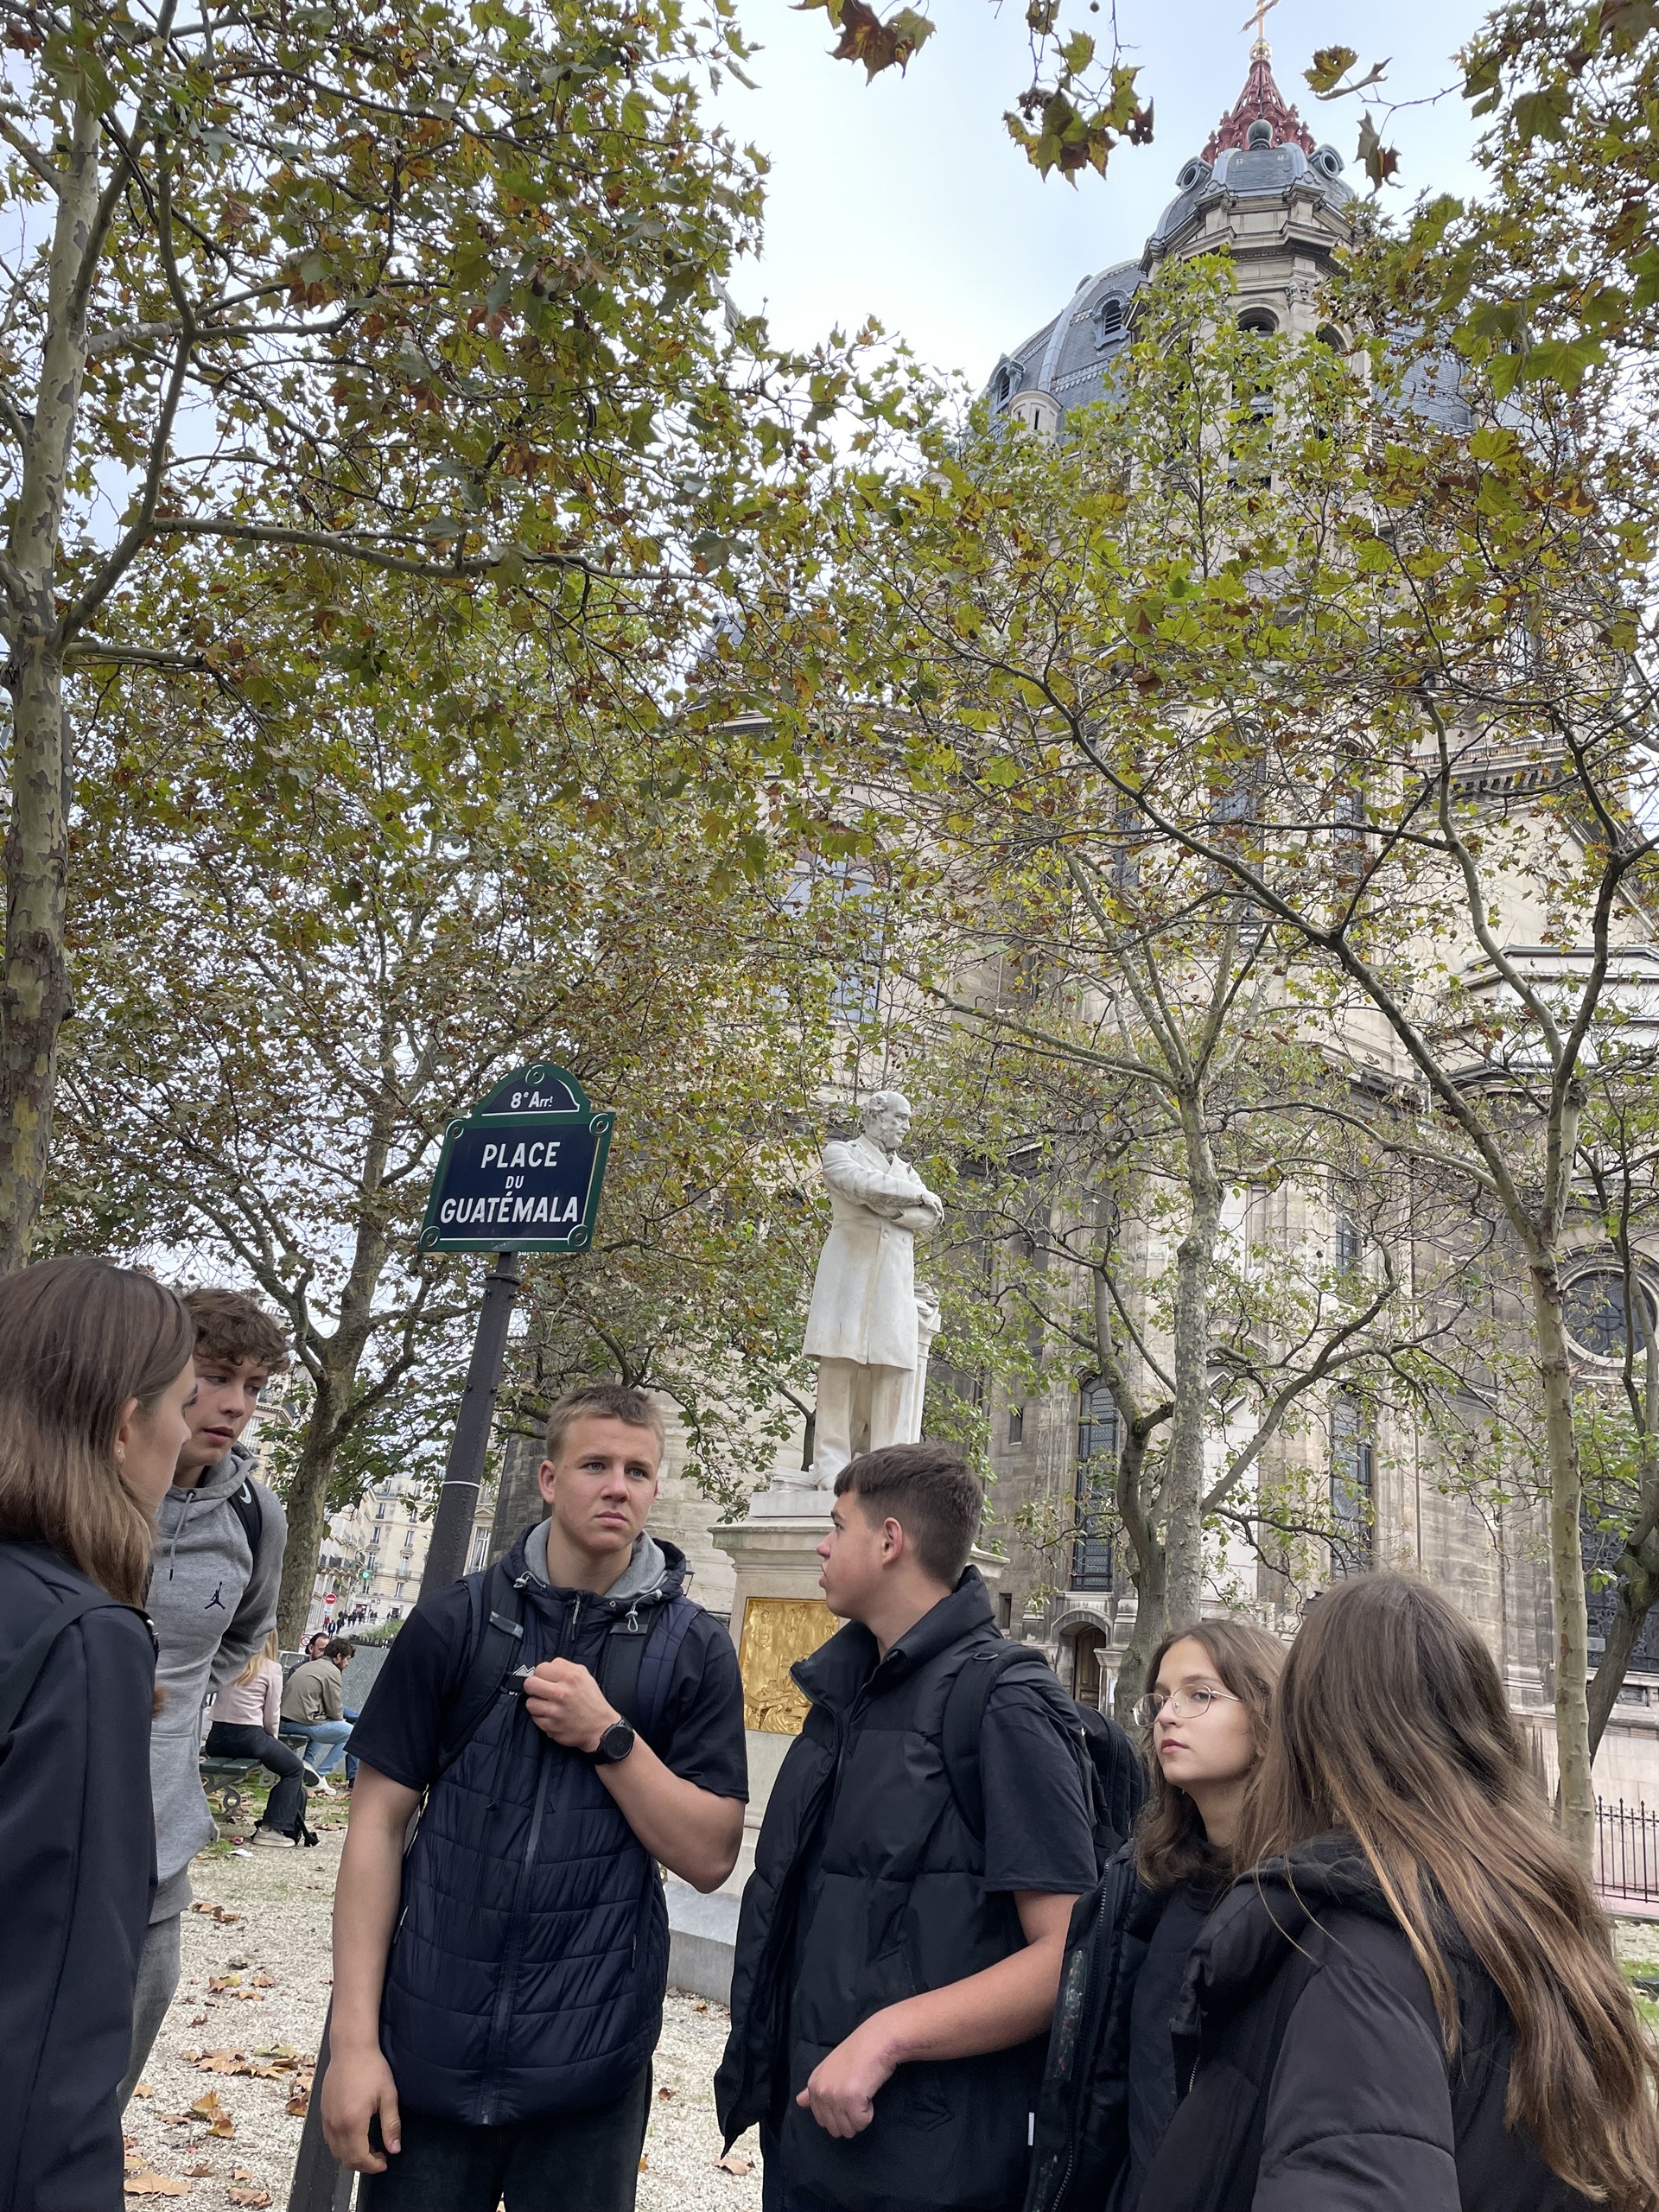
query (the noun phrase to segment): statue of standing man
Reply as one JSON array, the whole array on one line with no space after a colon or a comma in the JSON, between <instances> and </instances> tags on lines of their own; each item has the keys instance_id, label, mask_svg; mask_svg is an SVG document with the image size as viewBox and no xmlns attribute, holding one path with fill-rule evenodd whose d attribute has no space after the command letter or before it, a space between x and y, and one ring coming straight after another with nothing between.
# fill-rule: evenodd
<instances>
[{"instance_id":1,"label":"statue of standing man","mask_svg":"<svg viewBox=\"0 0 1659 2212\"><path fill-rule=\"evenodd\" d=\"M826 1144L822 1164L832 1201L833 1222L817 1267L803 1350L819 1364L812 1484L827 1490L852 1457L919 1434L924 1346L918 1325L913 1259L914 1238L931 1234L943 1217L944 1204L897 1152L911 1124L910 1103L896 1090L874 1093L862 1109L859 1136ZM931 1302L923 1321L938 1325Z\"/></svg>"}]
</instances>

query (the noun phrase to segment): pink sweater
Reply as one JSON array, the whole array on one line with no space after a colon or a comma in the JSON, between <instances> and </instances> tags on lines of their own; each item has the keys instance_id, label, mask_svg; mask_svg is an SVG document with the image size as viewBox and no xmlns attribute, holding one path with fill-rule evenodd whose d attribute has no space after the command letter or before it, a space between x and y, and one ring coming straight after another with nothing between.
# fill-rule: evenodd
<instances>
[{"instance_id":1,"label":"pink sweater","mask_svg":"<svg viewBox=\"0 0 1659 2212\"><path fill-rule=\"evenodd\" d=\"M279 1663L273 1660L265 1662L261 1670L247 1681L228 1683L219 1694L209 1714L209 1726L219 1723L260 1728L273 1735L279 1733L283 1675Z\"/></svg>"}]
</instances>

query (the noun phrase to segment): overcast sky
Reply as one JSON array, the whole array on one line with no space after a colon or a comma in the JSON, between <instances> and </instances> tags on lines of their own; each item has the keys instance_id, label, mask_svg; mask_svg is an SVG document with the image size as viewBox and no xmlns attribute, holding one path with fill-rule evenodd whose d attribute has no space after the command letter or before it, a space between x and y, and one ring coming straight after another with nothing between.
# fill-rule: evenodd
<instances>
[{"instance_id":1,"label":"overcast sky","mask_svg":"<svg viewBox=\"0 0 1659 2212\"><path fill-rule=\"evenodd\" d=\"M745 309L764 306L779 341L802 346L873 314L935 368L964 370L977 389L1001 355L1049 321L1085 274L1139 254L1184 165L1237 97L1248 70L1250 35L1240 28L1247 0L1119 0L1120 33L1142 69L1139 90L1155 102L1154 143L1115 150L1104 181L1090 173L1075 190L1055 176L1042 181L1007 134L1001 118L1030 72L1020 0L920 0L938 28L904 78L891 71L867 85L862 69L827 58L835 37L821 9L802 13L780 0L747 0L743 24L763 48L749 68L759 91L728 85L718 104L728 122L772 161L766 257L740 264L734 292ZM1387 88L1403 106L1385 134L1401 149L1405 188L1383 196L1402 209L1418 191L1471 189L1472 133L1451 57L1487 10L1469 0L1281 0L1267 21L1277 81L1318 137L1338 147L1357 191L1366 188L1352 158L1358 123L1357 102L1316 103L1300 79L1315 48L1340 42L1358 49L1365 63L1391 56ZM1064 20L1087 19L1073 0Z\"/></svg>"}]
</instances>

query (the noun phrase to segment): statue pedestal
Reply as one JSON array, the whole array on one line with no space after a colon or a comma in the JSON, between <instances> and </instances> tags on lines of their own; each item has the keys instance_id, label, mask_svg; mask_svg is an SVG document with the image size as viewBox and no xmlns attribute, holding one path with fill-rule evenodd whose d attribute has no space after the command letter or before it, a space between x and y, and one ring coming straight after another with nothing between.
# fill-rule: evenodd
<instances>
[{"instance_id":1,"label":"statue pedestal","mask_svg":"<svg viewBox=\"0 0 1659 2212\"><path fill-rule=\"evenodd\" d=\"M736 1578L729 1623L743 1681L750 1790L747 1826L757 1828L780 1762L806 1716L805 1701L790 1677L790 1667L820 1647L842 1624L823 1604L818 1581L821 1566L817 1549L827 1529L834 1494L806 1484L774 1480L769 1489L753 1495L745 1521L710 1530L712 1541L732 1558ZM972 1560L993 1590L1001 1580L1005 1562L976 1548Z\"/></svg>"}]
</instances>

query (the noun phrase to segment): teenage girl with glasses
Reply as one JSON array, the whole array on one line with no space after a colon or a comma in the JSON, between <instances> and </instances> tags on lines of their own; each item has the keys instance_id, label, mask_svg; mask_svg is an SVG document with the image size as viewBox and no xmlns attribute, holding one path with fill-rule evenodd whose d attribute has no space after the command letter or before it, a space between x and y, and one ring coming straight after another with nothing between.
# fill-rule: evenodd
<instances>
[{"instance_id":1,"label":"teenage girl with glasses","mask_svg":"<svg viewBox=\"0 0 1659 2212\"><path fill-rule=\"evenodd\" d=\"M1235 1866L1235 1842L1248 1789L1267 1743L1269 1704L1285 1655L1278 1640L1245 1622L1217 1619L1167 1638L1152 1656L1136 1715L1152 1771L1150 1791L1134 1839L1074 1910L1039 2113L1027 2212L1131 2212L1179 2101L1171 2027L1190 1953Z\"/></svg>"}]
</instances>

